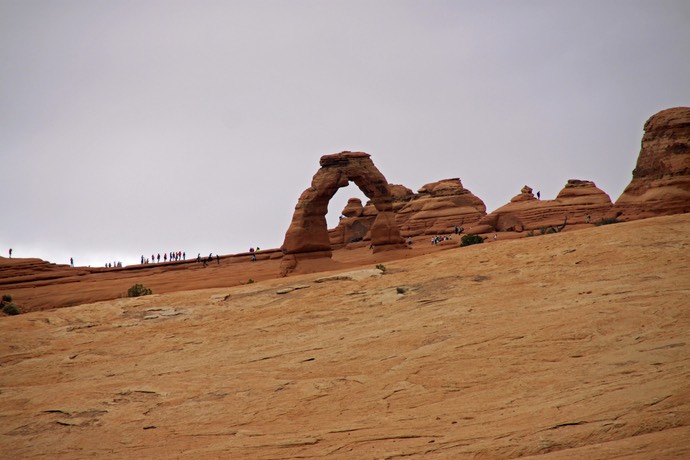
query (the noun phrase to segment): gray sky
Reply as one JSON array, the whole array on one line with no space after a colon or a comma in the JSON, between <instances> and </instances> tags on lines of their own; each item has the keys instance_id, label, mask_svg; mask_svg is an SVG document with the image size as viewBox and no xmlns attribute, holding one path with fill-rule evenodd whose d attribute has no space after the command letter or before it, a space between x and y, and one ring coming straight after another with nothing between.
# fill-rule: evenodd
<instances>
[{"instance_id":1,"label":"gray sky","mask_svg":"<svg viewBox=\"0 0 690 460\"><path fill-rule=\"evenodd\" d=\"M100 266L109 261L138 262L140 255L181 250L189 255L242 252L252 246L279 247L300 194L310 183L321 155L348 150L368 152L387 180L416 190L427 183L454 176L487 204L488 212L508 202L526 183L551 200L570 178L592 180L615 201L631 179L646 118L665 108L690 105L690 3L686 1L312 1L0 0L0 170L2 174L0 255L12 246L15 257L40 257L53 262ZM334 223L348 196L364 197L354 184L339 191L330 206L329 221Z\"/></svg>"}]
</instances>

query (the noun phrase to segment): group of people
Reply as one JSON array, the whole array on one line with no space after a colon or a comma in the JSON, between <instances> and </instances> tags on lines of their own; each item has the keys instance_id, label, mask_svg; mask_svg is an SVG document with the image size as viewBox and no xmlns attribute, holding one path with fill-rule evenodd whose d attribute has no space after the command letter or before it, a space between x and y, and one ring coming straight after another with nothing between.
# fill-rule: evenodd
<instances>
[{"instance_id":1,"label":"group of people","mask_svg":"<svg viewBox=\"0 0 690 460\"><path fill-rule=\"evenodd\" d=\"M174 251L163 254L163 262L171 261L171 262L175 261L186 260L186 252L179 251L175 252ZM145 257L143 254L141 257L141 264L160 263L161 257L161 253L156 254L158 255L152 254L150 259Z\"/></svg>"},{"instance_id":2,"label":"group of people","mask_svg":"<svg viewBox=\"0 0 690 460\"><path fill-rule=\"evenodd\" d=\"M208 258L202 258L200 254L201 253L198 253L197 258L197 263L203 263L204 268L205 267L210 263L213 261L213 256L210 252ZM220 265L220 255L216 253L216 260L218 265Z\"/></svg>"},{"instance_id":3,"label":"group of people","mask_svg":"<svg viewBox=\"0 0 690 460\"><path fill-rule=\"evenodd\" d=\"M432 245L437 245L442 242L445 241L452 240L452 235L439 235L431 237L431 241Z\"/></svg>"},{"instance_id":4,"label":"group of people","mask_svg":"<svg viewBox=\"0 0 690 460\"><path fill-rule=\"evenodd\" d=\"M116 261L118 262L109 262L105 264L105 268L122 268L122 266L123 266L121 261ZM73 266L73 262L71 258L72 267Z\"/></svg>"}]
</instances>

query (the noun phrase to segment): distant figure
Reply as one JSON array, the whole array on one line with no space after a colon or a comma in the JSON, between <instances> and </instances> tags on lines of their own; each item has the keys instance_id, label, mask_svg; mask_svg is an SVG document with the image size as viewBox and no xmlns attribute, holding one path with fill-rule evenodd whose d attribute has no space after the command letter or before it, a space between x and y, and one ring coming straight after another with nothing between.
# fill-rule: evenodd
<instances>
[{"instance_id":1,"label":"distant figure","mask_svg":"<svg viewBox=\"0 0 690 460\"><path fill-rule=\"evenodd\" d=\"M70 259L70 263L71 267L74 267L74 262L72 256Z\"/></svg>"},{"instance_id":2,"label":"distant figure","mask_svg":"<svg viewBox=\"0 0 690 460\"><path fill-rule=\"evenodd\" d=\"M586 223L588 224L590 223L590 219L591 219L590 215L587 215L586 218Z\"/></svg>"},{"instance_id":3,"label":"distant figure","mask_svg":"<svg viewBox=\"0 0 690 460\"><path fill-rule=\"evenodd\" d=\"M183 260L186 260L186 252L183 252L182 255Z\"/></svg>"},{"instance_id":4,"label":"distant figure","mask_svg":"<svg viewBox=\"0 0 690 460\"><path fill-rule=\"evenodd\" d=\"M497 235L495 232L493 236L494 241L497 240Z\"/></svg>"},{"instance_id":5,"label":"distant figure","mask_svg":"<svg viewBox=\"0 0 690 460\"><path fill-rule=\"evenodd\" d=\"M199 254L198 252L197 261L197 262L201 262L200 252Z\"/></svg>"},{"instance_id":6,"label":"distant figure","mask_svg":"<svg viewBox=\"0 0 690 460\"><path fill-rule=\"evenodd\" d=\"M220 265L220 257L218 253L216 257L218 265Z\"/></svg>"},{"instance_id":7,"label":"distant figure","mask_svg":"<svg viewBox=\"0 0 690 460\"><path fill-rule=\"evenodd\" d=\"M167 260L167 253L164 253L164 262L168 261Z\"/></svg>"},{"instance_id":8,"label":"distant figure","mask_svg":"<svg viewBox=\"0 0 690 460\"><path fill-rule=\"evenodd\" d=\"M459 230L459 234L462 234L464 231L464 227L460 227Z\"/></svg>"},{"instance_id":9,"label":"distant figure","mask_svg":"<svg viewBox=\"0 0 690 460\"><path fill-rule=\"evenodd\" d=\"M10 247L9 252L9 257L11 260L12 256L12 250Z\"/></svg>"},{"instance_id":10,"label":"distant figure","mask_svg":"<svg viewBox=\"0 0 690 460\"><path fill-rule=\"evenodd\" d=\"M454 228L454 232L455 234L459 234L459 229L457 225Z\"/></svg>"},{"instance_id":11,"label":"distant figure","mask_svg":"<svg viewBox=\"0 0 690 460\"><path fill-rule=\"evenodd\" d=\"M158 253L157 256L157 261L159 264L160 260L160 253Z\"/></svg>"},{"instance_id":12,"label":"distant figure","mask_svg":"<svg viewBox=\"0 0 690 460\"><path fill-rule=\"evenodd\" d=\"M408 237L407 240L407 245L410 246L411 246L413 242L411 237Z\"/></svg>"},{"instance_id":13,"label":"distant figure","mask_svg":"<svg viewBox=\"0 0 690 460\"><path fill-rule=\"evenodd\" d=\"M538 190L537 195L538 200L540 200L540 190L539 192Z\"/></svg>"},{"instance_id":14,"label":"distant figure","mask_svg":"<svg viewBox=\"0 0 690 460\"><path fill-rule=\"evenodd\" d=\"M144 262L144 257L142 254L141 259L141 263L143 266Z\"/></svg>"}]
</instances>

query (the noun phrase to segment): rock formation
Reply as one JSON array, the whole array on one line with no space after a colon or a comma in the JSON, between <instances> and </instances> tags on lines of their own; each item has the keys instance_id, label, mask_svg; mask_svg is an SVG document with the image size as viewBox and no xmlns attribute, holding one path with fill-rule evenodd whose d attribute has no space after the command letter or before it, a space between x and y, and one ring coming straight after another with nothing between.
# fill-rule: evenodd
<instances>
[{"instance_id":1,"label":"rock formation","mask_svg":"<svg viewBox=\"0 0 690 460\"><path fill-rule=\"evenodd\" d=\"M611 214L612 206L611 198L591 181L571 179L559 193L555 200L539 200L535 198L530 187L525 186L521 189L521 193L512 198L509 203L499 208L485 217L475 226L468 230L473 234L506 231L514 231L518 232L562 225L567 217L568 224L582 224L599 220Z\"/></svg>"},{"instance_id":2,"label":"rock formation","mask_svg":"<svg viewBox=\"0 0 690 460\"><path fill-rule=\"evenodd\" d=\"M286 233L282 249L284 253L290 257L286 258L284 266L285 273L294 268L298 255L304 258L317 257L330 257L332 253L325 215L326 217L329 202L339 188L347 186L350 181L354 182L371 201L377 212L375 219L370 229L371 241L375 252L402 245L403 240L395 223L395 215L393 211L393 198L389 190L388 182L370 159L370 155L362 152L346 152L322 156L319 163L321 167L314 176L310 187L302 193L295 208L291 224Z\"/></svg>"},{"instance_id":3,"label":"rock formation","mask_svg":"<svg viewBox=\"0 0 690 460\"><path fill-rule=\"evenodd\" d=\"M486 208L482 200L463 187L459 178L453 178L427 184L420 188L416 194L410 189L401 185L389 185L389 190L393 198L393 210L396 216L396 223L403 237L411 237L452 233L455 226L466 226L476 224L486 213ZM337 227L330 231L331 242L334 246L347 244L360 239L369 240L369 235L363 230L370 227L377 212L376 208L369 202L358 215L347 216L344 211L350 207L349 202L342 214L349 218L342 219ZM352 202L356 207L356 201Z\"/></svg>"},{"instance_id":4,"label":"rock formation","mask_svg":"<svg viewBox=\"0 0 690 460\"><path fill-rule=\"evenodd\" d=\"M369 232L376 218L377 213L375 208L372 204L368 203L366 209L359 198L350 198L341 213L342 216L336 228L328 230L330 243L333 249L338 249L349 243L361 241L368 238Z\"/></svg>"},{"instance_id":5,"label":"rock formation","mask_svg":"<svg viewBox=\"0 0 690 460\"><path fill-rule=\"evenodd\" d=\"M631 182L617 200L614 209L625 220L630 220L649 217L690 212L690 107L678 107L664 110L650 117L644 126L644 133L641 143L641 148Z\"/></svg>"},{"instance_id":6,"label":"rock formation","mask_svg":"<svg viewBox=\"0 0 690 460\"><path fill-rule=\"evenodd\" d=\"M463 226L467 227L476 223L486 215L486 207L483 201L464 188L459 178L452 178L426 184L399 209L396 216L396 221L404 237L412 236L444 234L453 232L455 226Z\"/></svg>"}]
</instances>

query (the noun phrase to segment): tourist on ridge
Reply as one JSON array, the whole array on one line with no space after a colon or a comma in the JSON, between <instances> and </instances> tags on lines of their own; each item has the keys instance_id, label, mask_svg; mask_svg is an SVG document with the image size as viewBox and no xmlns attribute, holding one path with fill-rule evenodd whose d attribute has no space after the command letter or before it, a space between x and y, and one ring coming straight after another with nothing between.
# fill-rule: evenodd
<instances>
[{"instance_id":1,"label":"tourist on ridge","mask_svg":"<svg viewBox=\"0 0 690 460\"><path fill-rule=\"evenodd\" d=\"M72 256L70 259L70 263L71 267L74 267L74 262Z\"/></svg>"},{"instance_id":2,"label":"tourist on ridge","mask_svg":"<svg viewBox=\"0 0 690 460\"><path fill-rule=\"evenodd\" d=\"M220 257L218 253L216 256L216 257L218 265L220 265Z\"/></svg>"},{"instance_id":3,"label":"tourist on ridge","mask_svg":"<svg viewBox=\"0 0 690 460\"><path fill-rule=\"evenodd\" d=\"M12 256L12 248L10 248L9 251L9 257L11 260Z\"/></svg>"},{"instance_id":4,"label":"tourist on ridge","mask_svg":"<svg viewBox=\"0 0 690 460\"><path fill-rule=\"evenodd\" d=\"M540 190L539 192L538 190L537 195L538 200L540 200Z\"/></svg>"}]
</instances>

